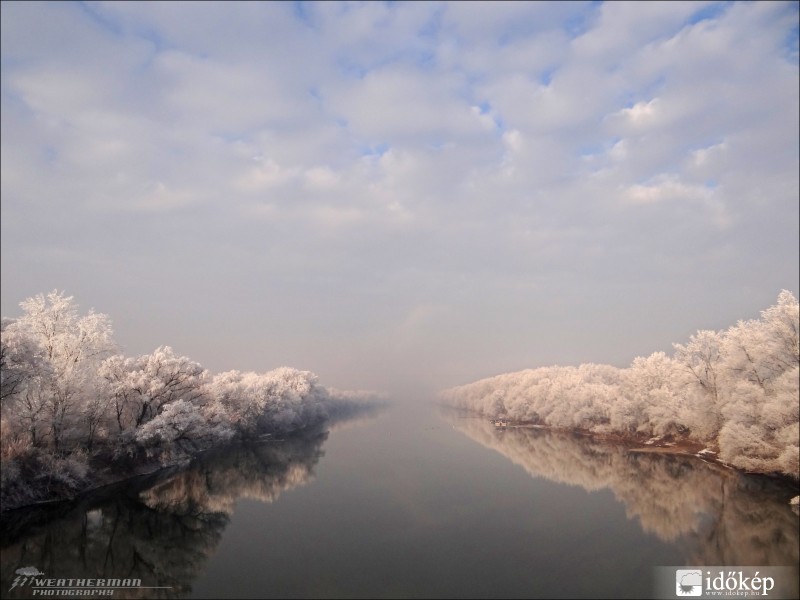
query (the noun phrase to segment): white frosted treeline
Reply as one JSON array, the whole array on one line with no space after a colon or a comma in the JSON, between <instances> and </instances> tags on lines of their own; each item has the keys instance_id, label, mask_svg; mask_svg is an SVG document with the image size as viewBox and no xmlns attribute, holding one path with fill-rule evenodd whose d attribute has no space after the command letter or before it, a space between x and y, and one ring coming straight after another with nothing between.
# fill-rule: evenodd
<instances>
[{"instance_id":1,"label":"white frosted treeline","mask_svg":"<svg viewBox=\"0 0 800 600\"><path fill-rule=\"evenodd\" d=\"M89 465L133 470L139 464L156 460L165 465L186 459L197 452L232 439L281 434L301 429L364 406L371 396L366 392L345 392L323 388L313 373L285 367L261 373L231 371L214 375L195 362L164 345L146 356L126 357L117 353L109 317L92 311L81 317L73 298L56 291L22 301L23 315L16 319L3 319L0 370L2 375L0 455L3 459L2 486L3 509L48 495L64 496L87 485Z\"/></svg>"},{"instance_id":2,"label":"white frosted treeline","mask_svg":"<svg viewBox=\"0 0 800 600\"><path fill-rule=\"evenodd\" d=\"M442 391L439 398L448 405L486 415L558 428L586 430L602 434L615 434L640 440L665 436L699 442L719 451L720 459L745 471L787 474L797 478L800 474L798 414L800 405L800 354L798 350L798 301L790 291L781 291L776 304L763 311L759 319L739 322L725 331L698 331L686 344L675 344L672 357L662 352L635 359L629 368L621 369L606 365L552 366L505 374Z\"/></svg>"}]
</instances>

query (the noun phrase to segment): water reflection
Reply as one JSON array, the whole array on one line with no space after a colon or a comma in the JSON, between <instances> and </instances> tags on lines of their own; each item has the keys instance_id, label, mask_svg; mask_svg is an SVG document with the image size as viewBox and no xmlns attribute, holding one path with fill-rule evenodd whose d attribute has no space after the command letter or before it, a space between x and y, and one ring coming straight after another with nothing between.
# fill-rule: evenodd
<instances>
[{"instance_id":1,"label":"water reflection","mask_svg":"<svg viewBox=\"0 0 800 600\"><path fill-rule=\"evenodd\" d=\"M76 506L62 505L53 508L16 511L2 516L2 559L0 563L0 589L12 599L32 596L32 588L19 585L9 593L19 568L33 566L48 577L70 579L102 579L115 578L140 579L142 588L134 590L115 590L114 597L133 598L174 598L187 596L191 590L191 583L203 569L219 543L238 499L247 498L271 503L285 491L308 483L313 477L313 469L323 454L322 447L331 429L374 418L375 410L329 424L326 428L255 445L244 445L205 455L187 468L168 471L96 493Z\"/></svg>"},{"instance_id":2,"label":"water reflection","mask_svg":"<svg viewBox=\"0 0 800 600\"><path fill-rule=\"evenodd\" d=\"M328 431L309 431L303 436L208 455L192 466L96 494L80 505L14 513L2 523L1 595L13 598L31 597L30 590L10 590L17 568L31 566L54 578L136 578L151 589L113 594L122 598L246 597L643 597L651 590L650 566L665 558L691 565L791 565L798 560L798 520L786 502L793 491L776 487L764 478L747 478L688 458L630 453L613 445L540 430L512 429L500 433L482 419L446 417L461 434L411 406L374 425L328 440ZM498 458L464 437L461 433L521 465L530 475L589 490L609 489L626 508L629 522L609 493L587 498L582 492L532 480L517 468L497 473ZM315 486L269 506L250 502L236 506L240 498L272 503L288 490L309 484L322 460ZM797 597L796 587L783 596ZM352 419L334 427L350 426Z\"/></svg>"},{"instance_id":3,"label":"water reflection","mask_svg":"<svg viewBox=\"0 0 800 600\"><path fill-rule=\"evenodd\" d=\"M682 548L686 557L686 564L705 565L760 565L765 566L798 565L798 519L788 505L788 498L797 492L766 478L745 476L691 457L631 452L620 446L601 442L585 437L537 429L512 427L500 431L484 419L466 417L447 411L443 415L455 428L486 447L495 450L526 470L532 476L581 487L589 491L608 488L625 507L628 518L637 519L643 530Z\"/></svg>"}]
</instances>

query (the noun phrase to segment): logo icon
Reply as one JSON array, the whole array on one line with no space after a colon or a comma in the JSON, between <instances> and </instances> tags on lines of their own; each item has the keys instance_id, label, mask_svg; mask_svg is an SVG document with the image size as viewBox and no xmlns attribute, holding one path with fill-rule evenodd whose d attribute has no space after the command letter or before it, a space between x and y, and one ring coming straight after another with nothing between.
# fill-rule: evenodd
<instances>
[{"instance_id":1,"label":"logo icon","mask_svg":"<svg viewBox=\"0 0 800 600\"><path fill-rule=\"evenodd\" d=\"M680 597L695 597L703 595L703 589L702 572L699 569L695 570L676 570L676 595Z\"/></svg>"},{"instance_id":2,"label":"logo icon","mask_svg":"<svg viewBox=\"0 0 800 600\"><path fill-rule=\"evenodd\" d=\"M17 576L14 580L9 590L10 591L16 587L23 586L32 581L32 577L44 575L45 574L33 566L18 568L15 572Z\"/></svg>"}]
</instances>

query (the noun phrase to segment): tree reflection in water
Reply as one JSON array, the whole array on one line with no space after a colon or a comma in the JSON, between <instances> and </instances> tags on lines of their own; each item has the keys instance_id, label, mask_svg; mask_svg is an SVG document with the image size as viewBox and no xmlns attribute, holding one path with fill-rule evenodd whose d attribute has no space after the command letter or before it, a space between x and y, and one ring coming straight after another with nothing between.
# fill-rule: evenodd
<instances>
[{"instance_id":1,"label":"tree reflection in water","mask_svg":"<svg viewBox=\"0 0 800 600\"><path fill-rule=\"evenodd\" d=\"M328 435L328 431L316 430L277 441L231 448L219 453L206 455L184 470L162 473L148 480L124 485L86 499L80 506L21 511L4 516L1 589L7 594L20 567L33 566L50 578L138 578L147 589L114 592L115 597L170 598L188 596L193 580L201 571L218 544L238 498L250 498L272 503L283 491L306 484L313 476L313 469L322 454L322 446ZM29 597L32 590L16 588L8 597Z\"/></svg>"},{"instance_id":2,"label":"tree reflection in water","mask_svg":"<svg viewBox=\"0 0 800 600\"><path fill-rule=\"evenodd\" d=\"M114 597L171 598L190 596L192 583L205 570L210 556L216 551L238 499L249 498L271 503L286 491L311 481L329 432L320 429L278 441L235 447L205 456L185 469L162 473L97 493L77 505L61 505L48 510L15 511L3 517L0 588L5 598L31 597L30 588L9 590L19 567L33 566L53 578L137 578L146 586L165 586L128 592L115 591ZM608 489L625 505L628 517L639 522L643 530L681 549L687 565L769 566L798 564L798 516L788 507L788 497L797 492L762 477L748 477L688 457L632 453L621 447L578 436L534 429L510 428L501 432L481 418L456 418L449 412L445 418L467 436L523 467L530 475L590 490Z\"/></svg>"},{"instance_id":3,"label":"tree reflection in water","mask_svg":"<svg viewBox=\"0 0 800 600\"><path fill-rule=\"evenodd\" d=\"M741 566L796 566L798 562L798 518L788 505L788 499L798 492L764 476L748 476L686 456L631 452L624 447L581 436L539 429L512 427L501 431L485 419L459 416L447 410L442 416L464 434L488 448L493 449L523 468L532 476L581 487L588 491L608 488L625 507L627 516L638 520L644 530L665 541L675 543L684 550L687 564Z\"/></svg>"}]
</instances>

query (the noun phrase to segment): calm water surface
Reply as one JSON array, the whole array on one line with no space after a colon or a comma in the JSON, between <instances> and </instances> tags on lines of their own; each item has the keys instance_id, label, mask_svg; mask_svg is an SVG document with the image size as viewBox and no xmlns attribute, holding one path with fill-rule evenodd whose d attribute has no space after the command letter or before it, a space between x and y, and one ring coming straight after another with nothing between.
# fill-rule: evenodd
<instances>
[{"instance_id":1,"label":"calm water surface","mask_svg":"<svg viewBox=\"0 0 800 600\"><path fill-rule=\"evenodd\" d=\"M654 566L679 565L798 565L798 517L786 504L793 491L759 478L744 477L687 458L635 453L578 437L528 429L495 430L488 422L422 404L398 404L386 411L278 442L238 448L207 457L188 470L96 496L76 507L62 507L53 512L21 511L3 522L1 583L4 597L30 597L30 590L10 588L17 568L33 565L49 577L138 577L148 589L114 593L114 597L168 598L415 597L651 597Z\"/></svg>"}]
</instances>

